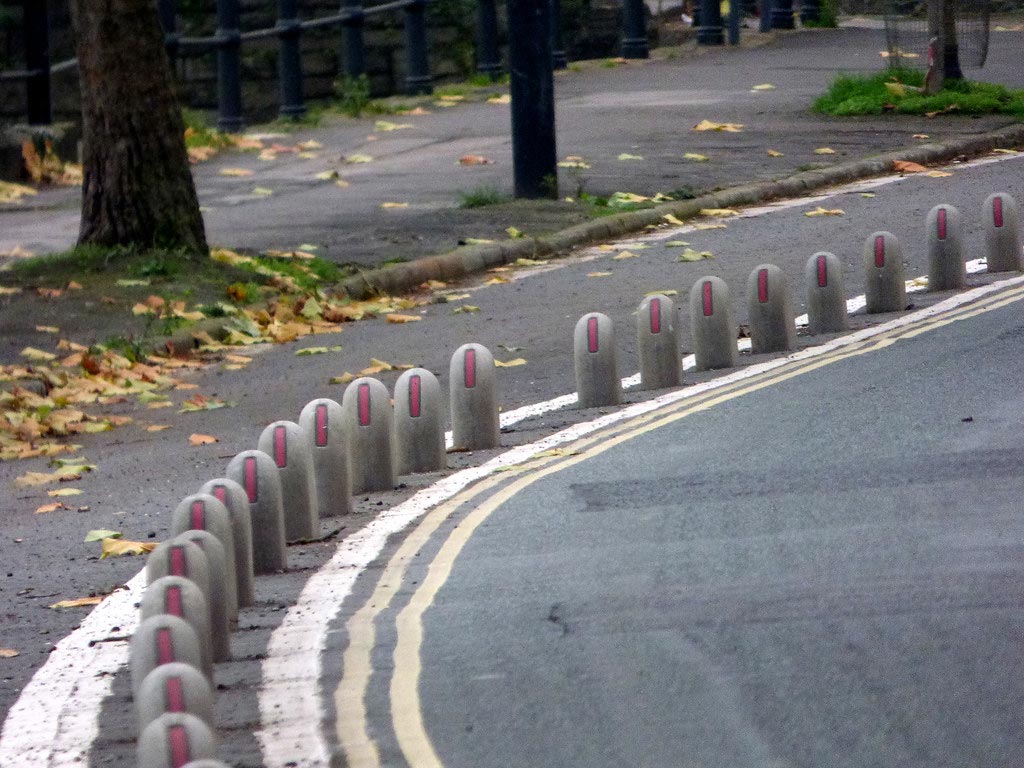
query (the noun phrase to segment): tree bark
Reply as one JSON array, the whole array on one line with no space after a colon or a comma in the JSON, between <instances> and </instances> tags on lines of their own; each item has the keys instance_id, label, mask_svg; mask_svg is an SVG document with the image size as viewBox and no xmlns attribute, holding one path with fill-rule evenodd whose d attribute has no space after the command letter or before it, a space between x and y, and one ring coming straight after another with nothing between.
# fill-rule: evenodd
<instances>
[{"instance_id":1,"label":"tree bark","mask_svg":"<svg viewBox=\"0 0 1024 768\"><path fill-rule=\"evenodd\" d=\"M173 88L173 76L153 0L72 0L80 78L84 145L82 218L78 244L118 245L180 249L203 255L209 250L184 140L184 124Z\"/></svg>"}]
</instances>

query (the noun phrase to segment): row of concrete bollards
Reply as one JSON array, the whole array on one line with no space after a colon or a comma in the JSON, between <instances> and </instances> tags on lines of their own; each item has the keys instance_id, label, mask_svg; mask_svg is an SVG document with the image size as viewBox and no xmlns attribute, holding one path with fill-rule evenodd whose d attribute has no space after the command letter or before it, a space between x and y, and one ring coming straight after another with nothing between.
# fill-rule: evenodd
<instances>
[{"instance_id":1,"label":"row of concrete bollards","mask_svg":"<svg viewBox=\"0 0 1024 768\"><path fill-rule=\"evenodd\" d=\"M725 368L737 365L737 327L733 318L730 291L724 280L710 275L697 281L690 291L689 302L692 343L698 371ZM581 407L613 406L622 401L612 320L596 311L580 318L574 333L574 358L577 390ZM785 275L776 265L761 264L750 273L746 288L751 346L753 353L785 352L796 348L796 326ZM680 385L682 378L675 308L669 296L657 294L644 298L635 316L642 389L657 389ZM906 309L906 281L900 244L892 233L879 231L866 238L863 254L867 313L897 312ZM966 263L962 216L954 206L943 204L931 209L926 221L929 269L928 288L933 291L956 289L966 286ZM848 315L841 262L833 253L818 252L808 260L805 270L809 330L815 334L840 332L848 328ZM983 207L986 258L990 272L1021 271L1022 263L1019 211L1015 200L1005 192L989 195Z\"/></svg>"},{"instance_id":2,"label":"row of concrete bollards","mask_svg":"<svg viewBox=\"0 0 1024 768\"><path fill-rule=\"evenodd\" d=\"M171 536L150 554L146 567L148 585L140 603L141 621L130 643L130 672L139 730L138 763L143 768L222 768L216 754L214 664L231 658L231 630L237 625L239 609L255 603L254 576L282 571L287 567L286 543L316 539L321 519L352 512L352 493L393 489L396 475L444 469L446 460L442 390L436 376L422 367L404 372L395 385L393 402L385 384L371 378L355 379L346 390L341 401L315 399L303 408L297 421L276 421L263 429L256 448L231 458L224 477L212 479L178 504L172 515ZM468 450L498 447L500 440L495 362L489 350L478 344L465 344L451 357L449 396L454 446ZM622 399L613 323L605 314L591 313L579 319L574 332L574 359L579 405L585 408L619 404ZM698 370L731 367L737 364L737 332L728 285L712 275L698 280L688 295L692 341ZM673 388L683 382L676 306L668 295L647 295L637 311L636 328L643 389ZM751 344L754 353L792 350L796 344L796 330L786 278L777 265L761 264L752 271L746 285ZM890 232L875 232L865 242L863 259L868 313L903 311L907 301L900 244ZM805 270L809 324L813 333L839 332L849 326L841 263L833 253L819 252L810 257ZM928 214L929 290L963 287L966 279L962 218L954 206L940 205ZM1010 195L994 194L985 201L985 243L990 272L1022 269L1018 207Z\"/></svg>"}]
</instances>

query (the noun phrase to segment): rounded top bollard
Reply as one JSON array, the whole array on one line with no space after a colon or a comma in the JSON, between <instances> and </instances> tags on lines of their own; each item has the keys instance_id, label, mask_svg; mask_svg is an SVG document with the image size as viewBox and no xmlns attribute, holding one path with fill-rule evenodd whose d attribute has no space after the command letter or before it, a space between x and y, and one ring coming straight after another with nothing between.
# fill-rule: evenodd
<instances>
[{"instance_id":1,"label":"rounded top bollard","mask_svg":"<svg viewBox=\"0 0 1024 768\"><path fill-rule=\"evenodd\" d=\"M439 382L432 372L422 368L414 368L403 373L396 382L394 392L394 428L397 469L399 474L437 471L445 468L447 463L445 446L443 397Z\"/></svg>"},{"instance_id":2,"label":"rounded top bollard","mask_svg":"<svg viewBox=\"0 0 1024 768\"><path fill-rule=\"evenodd\" d=\"M1022 271L1022 247L1019 208L1013 196L1007 193L998 192L990 195L983 204L983 219L985 227L985 239L987 268L988 272Z\"/></svg>"},{"instance_id":3,"label":"rounded top bollard","mask_svg":"<svg viewBox=\"0 0 1024 768\"><path fill-rule=\"evenodd\" d=\"M342 407L346 438L349 445L349 460L353 493L361 493L367 491L390 491L395 486L392 443L392 429L393 413L388 389L381 381L368 377L361 377L350 383L343 394Z\"/></svg>"},{"instance_id":4,"label":"rounded top bollard","mask_svg":"<svg viewBox=\"0 0 1024 768\"><path fill-rule=\"evenodd\" d=\"M227 582L223 585L225 591L231 617L236 619L238 611L238 600L236 568L238 559L235 546L234 533L230 514L226 506L213 495L200 493L187 496L179 503L172 516L171 532L176 535L191 530L200 530L209 532L219 541L224 551Z\"/></svg>"},{"instance_id":5,"label":"rounded top bollard","mask_svg":"<svg viewBox=\"0 0 1024 768\"><path fill-rule=\"evenodd\" d=\"M239 607L251 606L254 602L252 527L248 499L244 488L235 481L227 478L216 478L204 484L198 493L211 495L226 506L229 514L235 552L236 574L236 589Z\"/></svg>"},{"instance_id":6,"label":"rounded top bollard","mask_svg":"<svg viewBox=\"0 0 1024 768\"><path fill-rule=\"evenodd\" d=\"M770 264L760 264L748 276L747 289L748 310L752 348L753 353L781 352L794 349L796 345L795 322L785 275L778 266Z\"/></svg>"},{"instance_id":7,"label":"rounded top bollard","mask_svg":"<svg viewBox=\"0 0 1024 768\"><path fill-rule=\"evenodd\" d=\"M707 276L698 280L691 289L689 298L690 308L690 324L697 370L708 370L735 366L738 360L737 341L738 330L733 317L730 292L726 283L718 276Z\"/></svg>"},{"instance_id":8,"label":"rounded top bollard","mask_svg":"<svg viewBox=\"0 0 1024 768\"><path fill-rule=\"evenodd\" d=\"M493 355L484 345L469 342L459 347L452 356L449 367L449 393L454 447L472 451L500 446L500 423L498 407L497 378Z\"/></svg>"},{"instance_id":9,"label":"rounded top bollard","mask_svg":"<svg viewBox=\"0 0 1024 768\"><path fill-rule=\"evenodd\" d=\"M267 426L260 435L257 448L271 456L279 470L284 508L286 541L311 540L319 536L319 520L316 481L311 451L306 433L299 424L290 421L278 420Z\"/></svg>"},{"instance_id":10,"label":"rounded top bollard","mask_svg":"<svg viewBox=\"0 0 1024 768\"><path fill-rule=\"evenodd\" d=\"M282 492L279 472L273 460L265 453L256 449L237 454L228 464L226 476L240 484L248 498L253 542L253 564L255 575L267 574L285 570L287 566Z\"/></svg>"},{"instance_id":11,"label":"rounded top bollard","mask_svg":"<svg viewBox=\"0 0 1024 768\"><path fill-rule=\"evenodd\" d=\"M150 583L143 593L140 605L140 616L144 620L156 615L167 614L184 619L193 627L199 640L204 672L212 673L212 664L214 659L212 617L210 603L197 585L189 579L176 576L164 576Z\"/></svg>"},{"instance_id":12,"label":"rounded top bollard","mask_svg":"<svg viewBox=\"0 0 1024 768\"><path fill-rule=\"evenodd\" d=\"M677 312L673 300L662 294L655 294L643 298L636 315L637 343L641 377L641 388L645 390L659 389L679 386L682 382L682 364L679 346Z\"/></svg>"},{"instance_id":13,"label":"rounded top bollard","mask_svg":"<svg viewBox=\"0 0 1024 768\"><path fill-rule=\"evenodd\" d=\"M319 398L308 403L301 411L298 422L306 434L312 455L317 488L318 514L320 518L346 515L353 511L348 449L344 434L344 419L340 403L328 398Z\"/></svg>"},{"instance_id":14,"label":"rounded top bollard","mask_svg":"<svg viewBox=\"0 0 1024 768\"><path fill-rule=\"evenodd\" d=\"M926 234L928 246L929 264L928 291L948 290L966 287L966 269L963 238L962 218L958 209L952 205L941 204L936 206L929 212L926 223Z\"/></svg>"},{"instance_id":15,"label":"rounded top bollard","mask_svg":"<svg viewBox=\"0 0 1024 768\"><path fill-rule=\"evenodd\" d=\"M218 740L211 728L198 717L191 714L179 712L175 713L165 713L147 725L137 743L137 768L181 768L198 759L215 758L218 745Z\"/></svg>"},{"instance_id":16,"label":"rounded top bollard","mask_svg":"<svg viewBox=\"0 0 1024 768\"><path fill-rule=\"evenodd\" d=\"M161 665L182 662L198 668L209 680L212 675L212 667L204 666L204 658L199 637L194 627L182 618L168 614L158 614L143 620L132 635L129 645L129 665L133 698L138 699L138 691L142 683L151 671Z\"/></svg>"},{"instance_id":17,"label":"rounded top bollard","mask_svg":"<svg viewBox=\"0 0 1024 768\"><path fill-rule=\"evenodd\" d=\"M617 355L613 323L609 316L593 311L581 317L574 327L574 365L578 400L581 408L590 408L620 404L622 399L621 384L618 374Z\"/></svg>"},{"instance_id":18,"label":"rounded top bollard","mask_svg":"<svg viewBox=\"0 0 1024 768\"><path fill-rule=\"evenodd\" d=\"M186 712L197 716L212 728L215 724L214 717L214 693L210 681L194 666L181 662L171 662L154 668L144 678L135 697L139 733L151 722L167 712Z\"/></svg>"},{"instance_id":19,"label":"rounded top bollard","mask_svg":"<svg viewBox=\"0 0 1024 768\"><path fill-rule=\"evenodd\" d=\"M807 288L808 322L809 329L816 334L838 332L848 329L848 314L846 302L842 264L836 255L828 252L818 252L810 257L805 268L805 279Z\"/></svg>"},{"instance_id":20,"label":"rounded top bollard","mask_svg":"<svg viewBox=\"0 0 1024 768\"><path fill-rule=\"evenodd\" d=\"M191 529L177 535L171 542L190 541L198 545L206 555L210 568L211 580L210 591L207 596L210 612L214 657L214 661L224 661L230 659L229 641L231 621L237 617L237 606L231 606L228 585L230 580L225 551L218 538L208 531Z\"/></svg>"},{"instance_id":21,"label":"rounded top bollard","mask_svg":"<svg viewBox=\"0 0 1024 768\"><path fill-rule=\"evenodd\" d=\"M868 313L897 312L906 309L906 288L902 252L900 245L896 237L891 232L879 231L873 233L866 239L863 254L863 262L865 273L865 289L866 309Z\"/></svg>"}]
</instances>

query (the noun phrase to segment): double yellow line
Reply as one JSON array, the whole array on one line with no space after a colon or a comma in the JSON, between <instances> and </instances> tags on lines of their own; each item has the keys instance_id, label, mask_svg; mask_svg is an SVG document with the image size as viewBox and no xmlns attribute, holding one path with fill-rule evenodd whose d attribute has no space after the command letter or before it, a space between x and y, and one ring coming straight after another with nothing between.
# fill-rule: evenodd
<instances>
[{"instance_id":1,"label":"double yellow line","mask_svg":"<svg viewBox=\"0 0 1024 768\"><path fill-rule=\"evenodd\" d=\"M403 583L409 566L446 520L464 506L485 496L450 533L429 565L426 576L396 617L397 639L389 694L392 724L401 751L411 768L444 768L425 727L419 693L424 614L449 577L455 561L478 527L501 505L537 481L596 456L630 440L720 404L839 362L890 346L900 339L907 339L1024 299L1024 285L1017 285L985 297L977 301L846 346L701 393L577 440L557 455L542 455L519 466L519 475L493 474L430 511L408 535L387 563L371 596L346 623L348 646L343 657L343 675L334 695L337 715L336 735L349 768L381 768L381 758L367 719L366 696L372 672L371 655L376 644L376 621L392 604Z\"/></svg>"}]
</instances>

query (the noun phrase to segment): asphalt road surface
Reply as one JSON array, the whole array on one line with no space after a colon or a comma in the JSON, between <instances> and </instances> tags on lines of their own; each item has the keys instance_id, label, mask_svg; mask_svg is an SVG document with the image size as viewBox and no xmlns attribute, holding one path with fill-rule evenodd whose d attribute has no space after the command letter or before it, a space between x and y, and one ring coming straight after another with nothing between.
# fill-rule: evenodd
<instances>
[{"instance_id":1,"label":"asphalt road surface","mask_svg":"<svg viewBox=\"0 0 1024 768\"><path fill-rule=\"evenodd\" d=\"M914 326L855 349L749 379L710 402L692 398L634 425L580 444L575 455L550 459L460 506L415 553L399 550L384 567L405 562L401 585L389 569L359 599L380 604L383 593L394 597L378 614L366 705L379 763L351 753L349 765L466 768L649 766L764 768L1019 765L1022 751L1024 542L1022 450L1024 306L1020 287L1008 302L953 313L958 319ZM338 712L339 732L353 744L351 711ZM358 674L358 655L348 654L345 675ZM344 626L359 631L359 611Z\"/></svg>"}]
</instances>

